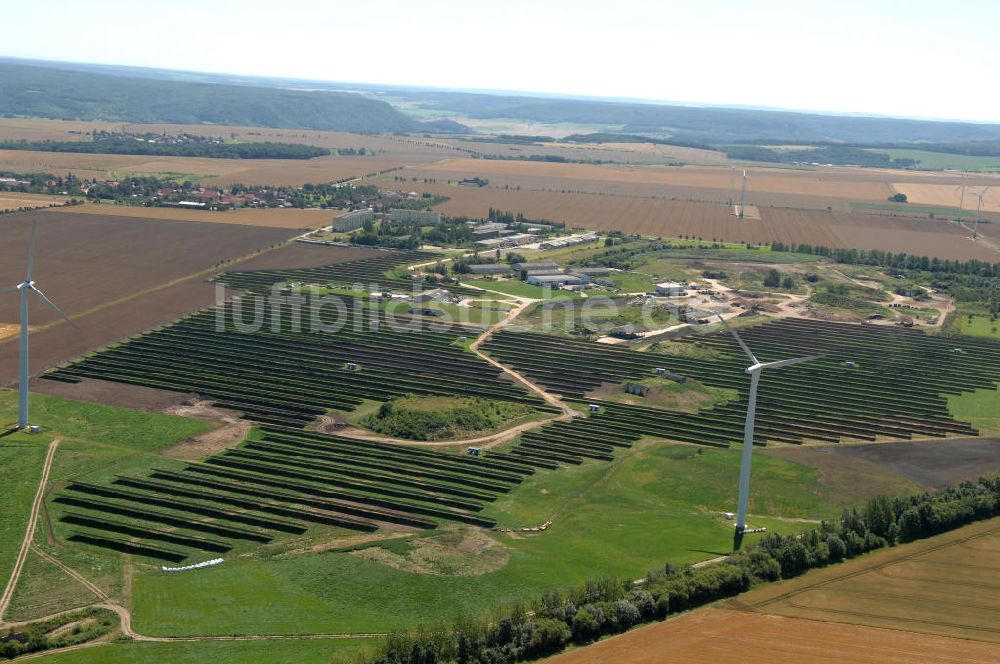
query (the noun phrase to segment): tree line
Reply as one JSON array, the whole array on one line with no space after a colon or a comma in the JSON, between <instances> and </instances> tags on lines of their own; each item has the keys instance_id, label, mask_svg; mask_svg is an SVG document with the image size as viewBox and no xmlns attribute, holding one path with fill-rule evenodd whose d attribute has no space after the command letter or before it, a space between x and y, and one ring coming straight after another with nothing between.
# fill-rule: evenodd
<instances>
[{"instance_id":1,"label":"tree line","mask_svg":"<svg viewBox=\"0 0 1000 664\"><path fill-rule=\"evenodd\" d=\"M303 144L268 142L226 143L211 142L153 143L133 139L115 138L90 141L33 141L21 140L0 142L0 149L12 150L97 154L114 154L242 159L292 159L301 160L330 155L329 149Z\"/></svg>"},{"instance_id":2,"label":"tree line","mask_svg":"<svg viewBox=\"0 0 1000 664\"><path fill-rule=\"evenodd\" d=\"M938 534L970 523L1000 515L1000 475L937 491L902 497L875 496L861 508L846 509L841 518L798 535L766 534L757 542L721 562L698 568L679 568L668 564L649 573L639 584L631 580L598 579L570 589L545 592L526 603L499 608L490 616L462 617L449 626L440 625L390 633L375 653L363 660L367 664L428 664L447 661L462 664L498 664L530 660L554 654L572 643L581 645L638 625L741 593L758 584L799 576L810 569L829 565L878 549Z\"/></svg>"},{"instance_id":3,"label":"tree line","mask_svg":"<svg viewBox=\"0 0 1000 664\"><path fill-rule=\"evenodd\" d=\"M787 244L775 241L771 245L772 250L825 256L839 263L876 266L904 272L915 272L925 274L935 289L949 291L957 301L982 304L993 314L1000 313L1000 264L973 259L963 261L898 253L880 250L865 250L817 246L806 244Z\"/></svg>"}]
</instances>

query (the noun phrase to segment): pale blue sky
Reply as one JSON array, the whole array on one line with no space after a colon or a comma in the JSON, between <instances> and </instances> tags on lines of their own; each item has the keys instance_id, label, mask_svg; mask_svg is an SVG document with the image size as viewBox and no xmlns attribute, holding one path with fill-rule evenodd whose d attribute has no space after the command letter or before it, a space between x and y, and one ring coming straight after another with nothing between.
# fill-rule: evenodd
<instances>
[{"instance_id":1,"label":"pale blue sky","mask_svg":"<svg viewBox=\"0 0 1000 664\"><path fill-rule=\"evenodd\" d=\"M169 0L152 4L136 0L50 0L46 2L4 2L0 12L5 27L0 55L244 74L364 82L559 93L1000 122L1000 2L993 0L865 0L718 0L649 2L638 0L508 0L504 2L363 0L348 2L313 0Z\"/></svg>"}]
</instances>

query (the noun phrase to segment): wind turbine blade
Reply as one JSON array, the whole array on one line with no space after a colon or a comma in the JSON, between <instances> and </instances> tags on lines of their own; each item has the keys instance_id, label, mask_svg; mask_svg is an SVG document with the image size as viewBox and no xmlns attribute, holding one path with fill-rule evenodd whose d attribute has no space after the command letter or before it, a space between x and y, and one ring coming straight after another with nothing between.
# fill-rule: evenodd
<instances>
[{"instance_id":1,"label":"wind turbine blade","mask_svg":"<svg viewBox=\"0 0 1000 664\"><path fill-rule=\"evenodd\" d=\"M811 355L802 357L760 364L760 369L767 369L778 368L811 361L819 358L821 355Z\"/></svg>"},{"instance_id":2,"label":"wind turbine blade","mask_svg":"<svg viewBox=\"0 0 1000 664\"><path fill-rule=\"evenodd\" d=\"M720 313L718 317L727 330L730 332L744 352L754 364L759 364L759 362L750 349L732 327L730 327L726 320L725 320Z\"/></svg>"},{"instance_id":3,"label":"wind turbine blade","mask_svg":"<svg viewBox=\"0 0 1000 664\"><path fill-rule=\"evenodd\" d=\"M11 285L13 286L8 286L1 289L0 288L0 293L16 292L18 289L18 285Z\"/></svg>"},{"instance_id":4,"label":"wind turbine blade","mask_svg":"<svg viewBox=\"0 0 1000 664\"><path fill-rule=\"evenodd\" d=\"M36 222L32 222L31 238L29 246L27 265L27 273L25 281L29 283L31 282L31 277L33 268L36 240Z\"/></svg>"},{"instance_id":5,"label":"wind turbine blade","mask_svg":"<svg viewBox=\"0 0 1000 664\"><path fill-rule=\"evenodd\" d=\"M33 286L29 289L34 293L45 303L59 316L74 328L79 329L77 326L61 309L45 296L45 294Z\"/></svg>"}]
</instances>

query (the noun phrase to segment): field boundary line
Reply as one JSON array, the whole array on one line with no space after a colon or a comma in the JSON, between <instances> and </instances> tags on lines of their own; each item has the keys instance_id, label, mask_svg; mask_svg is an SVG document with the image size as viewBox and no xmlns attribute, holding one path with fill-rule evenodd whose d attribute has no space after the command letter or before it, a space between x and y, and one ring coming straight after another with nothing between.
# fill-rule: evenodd
<instances>
[{"instance_id":1,"label":"field boundary line","mask_svg":"<svg viewBox=\"0 0 1000 664\"><path fill-rule=\"evenodd\" d=\"M126 303L140 297L154 293L208 275L222 271L226 268L238 264L284 247L294 242L297 238L292 238L276 245L242 255L225 262L224 265L217 265L203 270L178 277L170 281L155 285L142 290L130 293L114 300L103 302L87 309L70 314L70 318L77 320L106 309ZM32 333L41 332L66 323L61 319L56 320L36 327L32 329ZM16 334L0 340L0 345L13 342L17 338Z\"/></svg>"},{"instance_id":2,"label":"field boundary line","mask_svg":"<svg viewBox=\"0 0 1000 664\"><path fill-rule=\"evenodd\" d=\"M922 549L911 554L895 557L882 563L830 578L789 591L757 603L744 605L755 610L786 600L804 592L814 590L838 582L873 572L878 572L885 568L900 562L911 560L947 547L995 534L1000 532L1000 523L991 528L966 536L962 536ZM992 519L981 523L988 523L993 520L1000 520L1000 516ZM876 556L879 552L873 552Z\"/></svg>"},{"instance_id":3,"label":"field boundary line","mask_svg":"<svg viewBox=\"0 0 1000 664\"><path fill-rule=\"evenodd\" d=\"M43 466L37 490L33 500L27 525L20 549L3 594L0 598L0 624L8 608L28 553L31 547L38 519L39 510L43 500L53 459L61 438L55 438L49 444Z\"/></svg>"}]
</instances>

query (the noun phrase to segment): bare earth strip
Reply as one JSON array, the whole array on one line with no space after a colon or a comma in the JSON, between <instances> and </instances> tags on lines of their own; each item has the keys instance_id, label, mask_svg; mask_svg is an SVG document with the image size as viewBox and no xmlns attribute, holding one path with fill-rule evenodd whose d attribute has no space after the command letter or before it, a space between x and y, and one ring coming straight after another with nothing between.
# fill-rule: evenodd
<instances>
[{"instance_id":1,"label":"bare earth strip","mask_svg":"<svg viewBox=\"0 0 1000 664\"><path fill-rule=\"evenodd\" d=\"M846 664L962 664L1000 662L1000 649L991 644L877 628L812 621L794 618L708 608L685 614L673 620L638 629L546 660L552 664L710 664L738 661L747 664L815 663Z\"/></svg>"}]
</instances>

